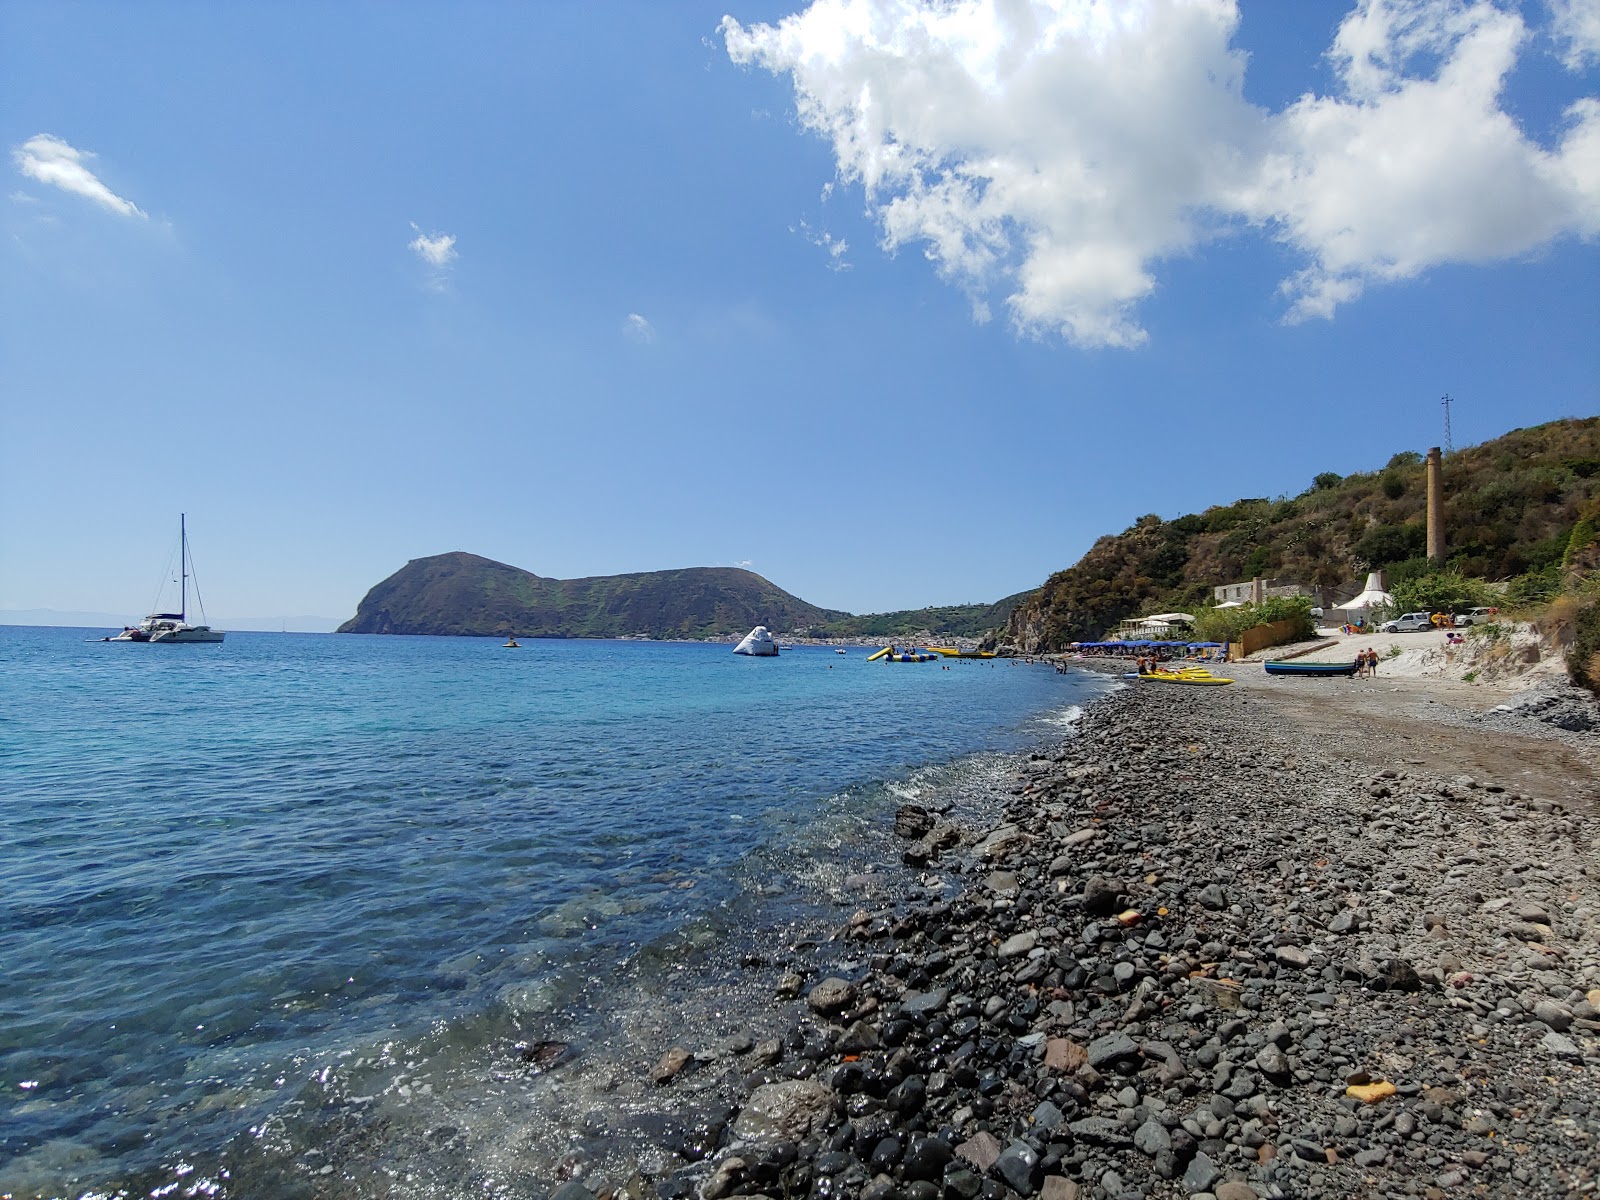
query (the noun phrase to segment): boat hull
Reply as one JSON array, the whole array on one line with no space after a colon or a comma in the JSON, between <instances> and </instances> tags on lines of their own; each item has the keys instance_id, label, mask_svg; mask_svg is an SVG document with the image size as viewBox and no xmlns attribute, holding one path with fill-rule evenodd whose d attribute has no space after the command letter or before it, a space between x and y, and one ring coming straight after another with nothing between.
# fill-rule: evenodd
<instances>
[{"instance_id":1,"label":"boat hull","mask_svg":"<svg viewBox=\"0 0 1600 1200\"><path fill-rule=\"evenodd\" d=\"M1298 662L1290 661L1269 661L1264 664L1266 673L1276 675L1320 677L1350 677L1356 673L1357 663Z\"/></svg>"},{"instance_id":2,"label":"boat hull","mask_svg":"<svg viewBox=\"0 0 1600 1200\"><path fill-rule=\"evenodd\" d=\"M151 635L149 641L153 644L215 644L224 642L224 633L204 627L187 627L189 628L164 630Z\"/></svg>"}]
</instances>

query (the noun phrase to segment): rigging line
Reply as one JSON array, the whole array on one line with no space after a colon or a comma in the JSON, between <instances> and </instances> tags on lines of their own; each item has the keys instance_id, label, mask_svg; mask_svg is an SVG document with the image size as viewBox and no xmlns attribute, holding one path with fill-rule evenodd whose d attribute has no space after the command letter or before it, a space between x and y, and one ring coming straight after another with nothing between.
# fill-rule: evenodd
<instances>
[{"instance_id":1,"label":"rigging line","mask_svg":"<svg viewBox=\"0 0 1600 1200\"><path fill-rule=\"evenodd\" d=\"M162 597L166 587L171 581L171 569L174 559L174 553L169 549L169 556L164 567L154 600L147 612L152 613L162 612ZM180 538L176 553L181 556L182 550L182 542Z\"/></svg>"},{"instance_id":2,"label":"rigging line","mask_svg":"<svg viewBox=\"0 0 1600 1200\"><path fill-rule=\"evenodd\" d=\"M200 609L202 624L208 624L204 606L193 564L192 551L189 555L189 580L195 584L196 602Z\"/></svg>"}]
</instances>

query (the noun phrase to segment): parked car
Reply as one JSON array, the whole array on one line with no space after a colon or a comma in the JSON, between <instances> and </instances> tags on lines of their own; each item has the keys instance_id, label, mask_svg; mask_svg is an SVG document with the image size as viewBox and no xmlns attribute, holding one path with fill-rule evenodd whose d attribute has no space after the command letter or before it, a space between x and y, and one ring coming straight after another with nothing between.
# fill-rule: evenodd
<instances>
[{"instance_id":1,"label":"parked car","mask_svg":"<svg viewBox=\"0 0 1600 1200\"><path fill-rule=\"evenodd\" d=\"M1496 607L1474 607L1461 614L1455 615L1454 622L1455 627L1468 627L1474 625L1487 623L1493 620L1498 611Z\"/></svg>"},{"instance_id":2,"label":"parked car","mask_svg":"<svg viewBox=\"0 0 1600 1200\"><path fill-rule=\"evenodd\" d=\"M1385 623L1380 627L1382 632L1389 633L1425 631L1434 628L1432 616L1428 611L1405 613Z\"/></svg>"}]
</instances>

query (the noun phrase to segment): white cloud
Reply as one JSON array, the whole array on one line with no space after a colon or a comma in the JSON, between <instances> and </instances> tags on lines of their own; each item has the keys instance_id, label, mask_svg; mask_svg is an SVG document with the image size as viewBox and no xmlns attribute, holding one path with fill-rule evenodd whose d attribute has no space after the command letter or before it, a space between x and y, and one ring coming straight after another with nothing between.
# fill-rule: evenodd
<instances>
[{"instance_id":1,"label":"white cloud","mask_svg":"<svg viewBox=\"0 0 1600 1200\"><path fill-rule=\"evenodd\" d=\"M656 336L655 329L649 320L641 314L631 312L626 316L623 326L624 335L636 342L646 344L653 342Z\"/></svg>"},{"instance_id":2,"label":"white cloud","mask_svg":"<svg viewBox=\"0 0 1600 1200\"><path fill-rule=\"evenodd\" d=\"M12 150L13 161L24 176L84 197L121 216L145 218L146 214L130 201L113 192L86 166L86 160L96 157L91 153L79 150L60 138L42 132Z\"/></svg>"},{"instance_id":3,"label":"white cloud","mask_svg":"<svg viewBox=\"0 0 1600 1200\"><path fill-rule=\"evenodd\" d=\"M415 252L421 260L437 271L443 271L456 259L457 253L454 248L456 240L455 236L446 234L426 235L414 221L410 226L418 235L408 244L408 248Z\"/></svg>"},{"instance_id":4,"label":"white cloud","mask_svg":"<svg viewBox=\"0 0 1600 1200\"><path fill-rule=\"evenodd\" d=\"M791 226L791 232L799 233L811 244L823 250L826 254L829 269L838 272L850 270L852 265L845 257L849 249L848 241L835 237L829 231L816 229L803 219L797 226Z\"/></svg>"},{"instance_id":5,"label":"white cloud","mask_svg":"<svg viewBox=\"0 0 1600 1200\"><path fill-rule=\"evenodd\" d=\"M1546 0L1551 13L1551 33L1562 48L1562 62L1570 69L1575 71L1600 62L1600 6L1592 0Z\"/></svg>"},{"instance_id":6,"label":"white cloud","mask_svg":"<svg viewBox=\"0 0 1600 1200\"><path fill-rule=\"evenodd\" d=\"M1501 106L1502 83L1531 39L1519 13L1486 0L1361 0L1346 17L1328 54L1337 82L1333 96L1307 95L1277 114L1243 99L1246 56L1232 45L1240 18L1234 0L946 0L819 0L775 25L721 24L730 58L793 78L799 122L831 142L840 182L860 185L887 251L917 243L941 275L966 291L980 320L998 290L1018 330L1031 335L1055 331L1082 346L1133 346L1145 341L1136 306L1157 287L1157 266L1248 223L1271 232L1305 263L1284 284L1291 319L1329 315L1371 283L1408 278L1440 263L1495 261L1527 253L1563 236L1600 234L1600 102L1584 100L1569 109L1566 133L1551 147L1533 142Z\"/></svg>"}]
</instances>

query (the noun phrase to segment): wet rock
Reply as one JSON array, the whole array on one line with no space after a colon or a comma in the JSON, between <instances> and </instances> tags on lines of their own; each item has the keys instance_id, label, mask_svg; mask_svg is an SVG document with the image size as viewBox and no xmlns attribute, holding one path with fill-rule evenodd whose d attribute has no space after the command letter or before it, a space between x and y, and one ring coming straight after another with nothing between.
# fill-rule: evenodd
<instances>
[{"instance_id":1,"label":"wet rock","mask_svg":"<svg viewBox=\"0 0 1600 1200\"><path fill-rule=\"evenodd\" d=\"M975 848L975 852L980 859L1000 859L1020 848L1027 840L1027 836L1016 825L1002 825L989 833Z\"/></svg>"},{"instance_id":2,"label":"wet rock","mask_svg":"<svg viewBox=\"0 0 1600 1200\"><path fill-rule=\"evenodd\" d=\"M910 1116L920 1111L926 1101L926 1082L922 1077L913 1075L905 1079L888 1093L884 1103L889 1109L904 1116Z\"/></svg>"},{"instance_id":3,"label":"wet rock","mask_svg":"<svg viewBox=\"0 0 1600 1200\"><path fill-rule=\"evenodd\" d=\"M700 1188L701 1200L719 1200L723 1197L730 1195L743 1180L748 1165L745 1159L735 1156L730 1156L719 1163L714 1173Z\"/></svg>"},{"instance_id":4,"label":"wet rock","mask_svg":"<svg viewBox=\"0 0 1600 1200\"><path fill-rule=\"evenodd\" d=\"M991 1133L984 1131L976 1134L971 1138L957 1146L955 1150L956 1155L973 1165L980 1174L987 1173L989 1169L1000 1156L1002 1149L1001 1143Z\"/></svg>"},{"instance_id":5,"label":"wet rock","mask_svg":"<svg viewBox=\"0 0 1600 1200\"><path fill-rule=\"evenodd\" d=\"M857 993L855 986L846 980L835 977L829 977L816 984L807 995L806 1000L809 1007L820 1015L829 1016L842 1012L853 1004Z\"/></svg>"},{"instance_id":6,"label":"wet rock","mask_svg":"<svg viewBox=\"0 0 1600 1200\"><path fill-rule=\"evenodd\" d=\"M652 1081L659 1085L665 1085L677 1077L692 1061L693 1056L689 1051L680 1047L674 1047L663 1054L651 1069L650 1074Z\"/></svg>"},{"instance_id":7,"label":"wet rock","mask_svg":"<svg viewBox=\"0 0 1600 1200\"><path fill-rule=\"evenodd\" d=\"M956 1163L945 1169L943 1180L943 1192L944 1200L976 1200L983 1189L983 1179L979 1174Z\"/></svg>"},{"instance_id":8,"label":"wet rock","mask_svg":"<svg viewBox=\"0 0 1600 1200\"><path fill-rule=\"evenodd\" d=\"M823 1133L835 1110L836 1096L823 1084L814 1080L790 1080L763 1085L753 1091L734 1124L734 1132L746 1140L800 1142L813 1135Z\"/></svg>"},{"instance_id":9,"label":"wet rock","mask_svg":"<svg viewBox=\"0 0 1600 1200\"><path fill-rule=\"evenodd\" d=\"M900 999L899 1010L901 1014L914 1017L923 1017L942 1010L948 1001L949 991L941 989L931 991L908 993Z\"/></svg>"},{"instance_id":10,"label":"wet rock","mask_svg":"<svg viewBox=\"0 0 1600 1200\"><path fill-rule=\"evenodd\" d=\"M937 1137L923 1137L915 1140L904 1157L902 1169L906 1179L912 1181L932 1181L940 1179L944 1170L953 1159L955 1153L949 1143Z\"/></svg>"},{"instance_id":11,"label":"wet rock","mask_svg":"<svg viewBox=\"0 0 1600 1200\"><path fill-rule=\"evenodd\" d=\"M874 1145L868 1156L868 1164L871 1169L880 1172L888 1172L899 1162L904 1150L904 1143L900 1137L891 1135L879 1139Z\"/></svg>"},{"instance_id":12,"label":"wet rock","mask_svg":"<svg viewBox=\"0 0 1600 1200\"><path fill-rule=\"evenodd\" d=\"M932 831L935 821L934 814L918 805L908 803L900 806L896 813L894 824L894 833L901 838L914 841L922 838Z\"/></svg>"},{"instance_id":13,"label":"wet rock","mask_svg":"<svg viewBox=\"0 0 1600 1200\"><path fill-rule=\"evenodd\" d=\"M1014 1142L1006 1148L992 1166L990 1174L1002 1180L1014 1191L1023 1196L1031 1196L1037 1187L1039 1154L1025 1142Z\"/></svg>"}]
</instances>

